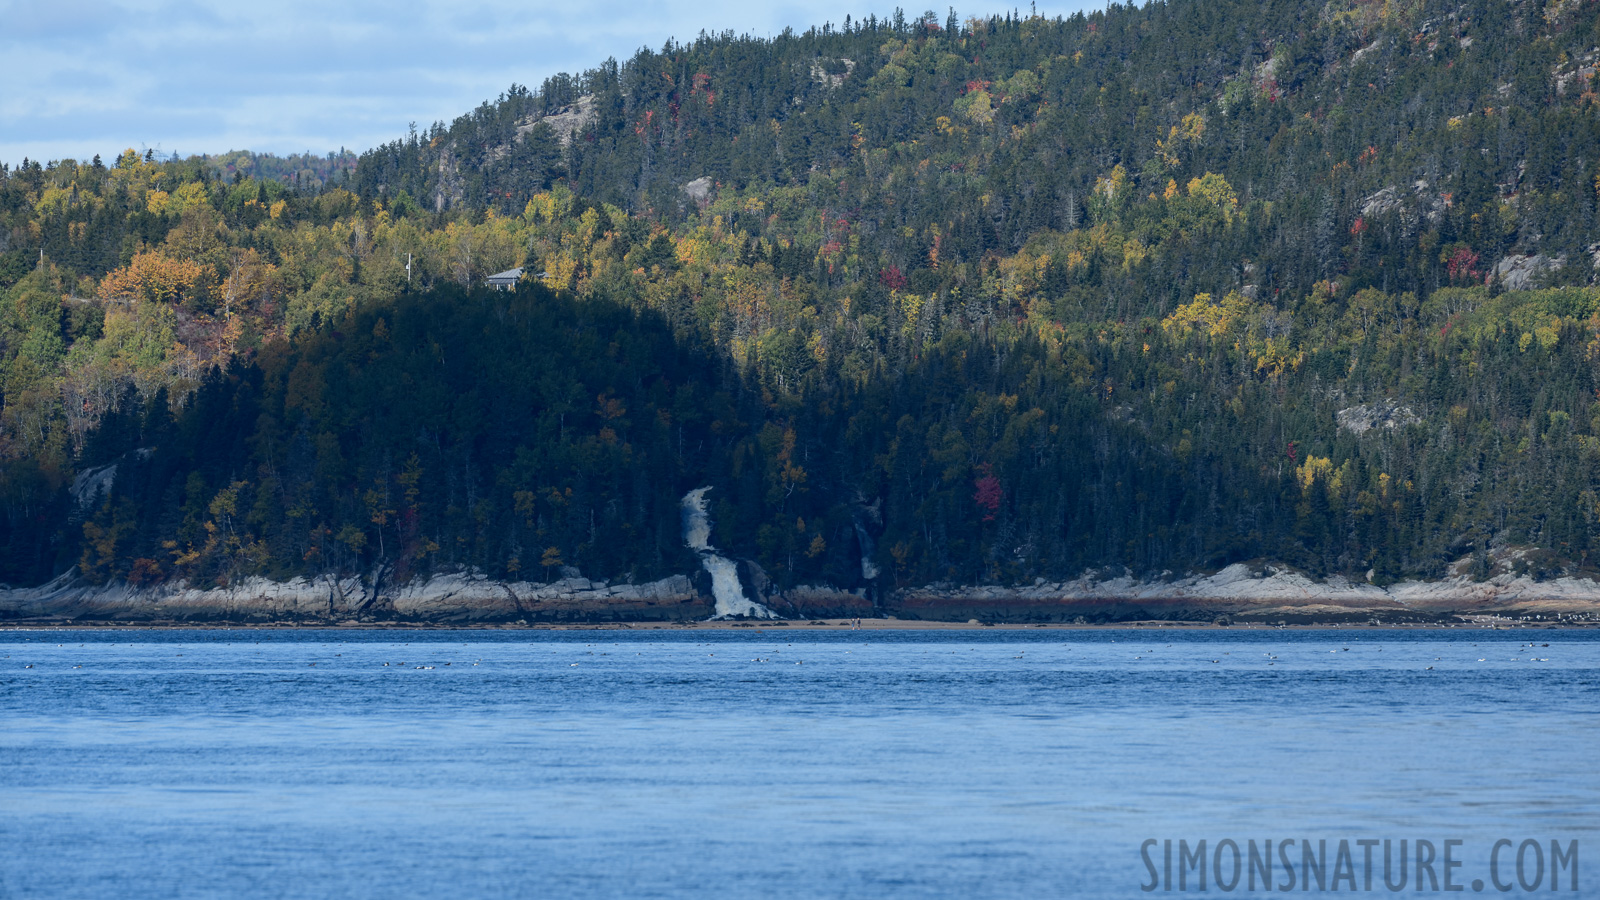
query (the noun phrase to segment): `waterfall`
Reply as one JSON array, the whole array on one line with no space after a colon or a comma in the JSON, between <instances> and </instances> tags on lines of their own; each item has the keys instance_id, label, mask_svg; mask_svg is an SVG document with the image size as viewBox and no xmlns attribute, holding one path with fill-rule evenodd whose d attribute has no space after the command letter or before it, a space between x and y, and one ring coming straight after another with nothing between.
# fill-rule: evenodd
<instances>
[{"instance_id":1,"label":"waterfall","mask_svg":"<svg viewBox=\"0 0 1600 900\"><path fill-rule=\"evenodd\" d=\"M687 493L681 501L682 527L686 546L696 551L700 557L704 568L712 577L712 591L715 602L715 618L724 618L741 615L754 618L776 618L775 614L765 606L747 598L738 579L736 563L718 554L709 543L711 527L706 507L706 493L712 488L708 486L695 489Z\"/></svg>"},{"instance_id":2,"label":"waterfall","mask_svg":"<svg viewBox=\"0 0 1600 900\"><path fill-rule=\"evenodd\" d=\"M684 539L687 547L702 553L710 552L714 549L709 544L710 526L705 495L711 488L703 487L691 491L684 496L681 502Z\"/></svg>"},{"instance_id":3,"label":"waterfall","mask_svg":"<svg viewBox=\"0 0 1600 900\"><path fill-rule=\"evenodd\" d=\"M861 523L858 521L853 525L860 544L861 554L860 563L862 578L868 581L875 579L881 574L881 570L872 559L874 548L873 540Z\"/></svg>"}]
</instances>

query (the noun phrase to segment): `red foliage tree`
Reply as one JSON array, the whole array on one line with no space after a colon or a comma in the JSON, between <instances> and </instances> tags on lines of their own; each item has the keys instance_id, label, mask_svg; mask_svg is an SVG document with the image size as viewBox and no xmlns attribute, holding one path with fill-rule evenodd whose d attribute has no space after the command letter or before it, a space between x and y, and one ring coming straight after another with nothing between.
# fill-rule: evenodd
<instances>
[{"instance_id":1,"label":"red foliage tree","mask_svg":"<svg viewBox=\"0 0 1600 900\"><path fill-rule=\"evenodd\" d=\"M1479 261L1479 256L1466 247L1460 247L1449 256L1446 263L1448 276L1451 281L1477 280L1479 274L1476 267Z\"/></svg>"},{"instance_id":2,"label":"red foliage tree","mask_svg":"<svg viewBox=\"0 0 1600 900\"><path fill-rule=\"evenodd\" d=\"M982 475L974 481L975 488L974 501L979 508L986 511L982 521L993 521L1000 506L1003 494L1000 482L993 474L991 464L983 463L978 468Z\"/></svg>"},{"instance_id":3,"label":"red foliage tree","mask_svg":"<svg viewBox=\"0 0 1600 900\"><path fill-rule=\"evenodd\" d=\"M892 291L904 290L908 285L908 280L897 265L892 265L885 269L880 271L879 278L880 282Z\"/></svg>"}]
</instances>

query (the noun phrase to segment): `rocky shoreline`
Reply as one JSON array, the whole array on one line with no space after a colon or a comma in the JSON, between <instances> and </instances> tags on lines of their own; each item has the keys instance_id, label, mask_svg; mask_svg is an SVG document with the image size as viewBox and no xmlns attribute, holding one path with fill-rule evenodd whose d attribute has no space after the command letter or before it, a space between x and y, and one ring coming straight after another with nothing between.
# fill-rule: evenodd
<instances>
[{"instance_id":1,"label":"rocky shoreline","mask_svg":"<svg viewBox=\"0 0 1600 900\"><path fill-rule=\"evenodd\" d=\"M1438 621L1476 615L1559 620L1600 618L1600 583L1588 578L1566 577L1541 581L1506 573L1478 582L1463 574L1439 581L1405 581L1385 587L1334 577L1320 581L1286 568L1237 564L1210 575L1193 575L1173 580L1141 580L1126 576L1099 578L1090 573L1074 581L1009 588L938 586L900 591L898 617L952 620L963 615L985 621L1087 622L1145 620L1197 621L1210 619L1275 624L1302 624L1365 621L1392 623Z\"/></svg>"},{"instance_id":2,"label":"rocky shoreline","mask_svg":"<svg viewBox=\"0 0 1600 900\"><path fill-rule=\"evenodd\" d=\"M1019 623L1096 624L1151 620L1275 624L1436 622L1488 615L1536 621L1600 621L1600 581L1569 576L1542 581L1506 573L1478 582L1464 575L1438 581L1407 581L1384 587L1336 578L1318 581L1286 568L1238 564L1213 574L1148 580L1088 573L1076 580L1019 587L936 585L896 590L874 601L867 591L808 586L762 594L760 600L779 617L796 620L850 617L984 624ZM444 574L397 583L383 576L298 578L281 582L253 577L226 587L197 587L181 581L140 587L121 582L91 586L70 572L42 586L0 589L0 623L348 624L513 625L695 622L713 618L717 606L705 578L677 575L646 583L610 583L573 576L549 583L496 581L474 573Z\"/></svg>"}]
</instances>

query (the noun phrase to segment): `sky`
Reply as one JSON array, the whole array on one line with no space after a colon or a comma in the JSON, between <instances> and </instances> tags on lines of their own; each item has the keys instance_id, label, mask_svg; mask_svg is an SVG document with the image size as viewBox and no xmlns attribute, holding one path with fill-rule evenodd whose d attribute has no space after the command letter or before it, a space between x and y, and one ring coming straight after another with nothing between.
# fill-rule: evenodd
<instances>
[{"instance_id":1,"label":"sky","mask_svg":"<svg viewBox=\"0 0 1600 900\"><path fill-rule=\"evenodd\" d=\"M881 17L894 6L853 8L839 0L664 0L648 4L623 0L350 0L259 0L253 3L212 0L0 0L0 161L112 158L125 147L185 156L241 149L270 153L360 151L404 135L409 124L451 120L516 83L536 88L548 75L588 69L610 56L624 61L643 45L659 49L668 38L690 41L702 30L769 35L874 12ZM1038 12L1052 16L1103 4L1068 0L1038 5ZM1010 5L996 3L993 9L959 9L961 15L1004 11Z\"/></svg>"}]
</instances>

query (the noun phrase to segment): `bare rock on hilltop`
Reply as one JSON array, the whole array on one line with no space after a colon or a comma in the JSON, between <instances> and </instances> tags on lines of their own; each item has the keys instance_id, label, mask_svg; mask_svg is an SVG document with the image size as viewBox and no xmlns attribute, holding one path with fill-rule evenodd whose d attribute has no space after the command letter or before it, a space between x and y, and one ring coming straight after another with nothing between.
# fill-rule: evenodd
<instances>
[{"instance_id":1,"label":"bare rock on hilltop","mask_svg":"<svg viewBox=\"0 0 1600 900\"><path fill-rule=\"evenodd\" d=\"M1392 399L1388 399L1380 403L1359 405L1339 410L1336 414L1336 419L1340 428L1359 435L1375 428L1389 430L1414 424L1418 424L1422 421L1410 407L1401 405Z\"/></svg>"}]
</instances>

